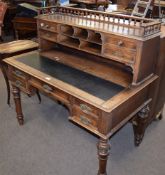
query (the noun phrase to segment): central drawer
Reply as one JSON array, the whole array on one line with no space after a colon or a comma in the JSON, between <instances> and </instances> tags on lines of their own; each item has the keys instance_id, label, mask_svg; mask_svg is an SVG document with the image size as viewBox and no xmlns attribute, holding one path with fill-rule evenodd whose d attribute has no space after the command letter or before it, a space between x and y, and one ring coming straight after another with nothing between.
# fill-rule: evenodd
<instances>
[{"instance_id":1,"label":"central drawer","mask_svg":"<svg viewBox=\"0 0 165 175\"><path fill-rule=\"evenodd\" d=\"M29 82L29 84L33 87L37 88L40 91L55 99L60 101L66 104L69 104L69 95L63 91L49 84L35 78L32 78Z\"/></svg>"}]
</instances>

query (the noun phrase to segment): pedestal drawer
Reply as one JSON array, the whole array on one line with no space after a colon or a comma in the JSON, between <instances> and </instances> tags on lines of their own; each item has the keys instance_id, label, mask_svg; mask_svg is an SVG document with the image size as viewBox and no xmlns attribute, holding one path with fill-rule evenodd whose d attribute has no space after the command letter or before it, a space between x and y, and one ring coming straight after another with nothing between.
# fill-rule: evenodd
<instances>
[{"instance_id":1,"label":"pedestal drawer","mask_svg":"<svg viewBox=\"0 0 165 175\"><path fill-rule=\"evenodd\" d=\"M91 113L89 114L83 111L82 111L80 107L76 105L73 106L72 114L73 116L72 115L73 120L83 126L86 126L91 128L92 129L93 129L97 130L98 126L98 116L95 116L97 115Z\"/></svg>"}]
</instances>

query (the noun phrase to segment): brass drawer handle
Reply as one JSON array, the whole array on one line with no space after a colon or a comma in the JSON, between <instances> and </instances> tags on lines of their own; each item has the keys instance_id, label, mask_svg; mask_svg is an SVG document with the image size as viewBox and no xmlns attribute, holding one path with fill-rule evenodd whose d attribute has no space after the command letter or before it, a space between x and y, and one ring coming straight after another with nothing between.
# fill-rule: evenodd
<instances>
[{"instance_id":1,"label":"brass drawer handle","mask_svg":"<svg viewBox=\"0 0 165 175\"><path fill-rule=\"evenodd\" d=\"M17 81L16 79L15 84L18 88L22 86L23 85L18 79Z\"/></svg>"},{"instance_id":2,"label":"brass drawer handle","mask_svg":"<svg viewBox=\"0 0 165 175\"><path fill-rule=\"evenodd\" d=\"M80 117L80 121L85 125L91 125L92 121L91 123L91 120L86 117L82 115Z\"/></svg>"},{"instance_id":3,"label":"brass drawer handle","mask_svg":"<svg viewBox=\"0 0 165 175\"><path fill-rule=\"evenodd\" d=\"M80 104L80 107L83 112L92 112L92 109L88 106L84 104Z\"/></svg>"},{"instance_id":4,"label":"brass drawer handle","mask_svg":"<svg viewBox=\"0 0 165 175\"><path fill-rule=\"evenodd\" d=\"M44 90L48 93L52 92L53 90L53 88L46 84L44 85L43 86Z\"/></svg>"},{"instance_id":5,"label":"brass drawer handle","mask_svg":"<svg viewBox=\"0 0 165 175\"><path fill-rule=\"evenodd\" d=\"M14 73L17 77L25 78L23 73L21 71L17 70L15 70Z\"/></svg>"}]
</instances>

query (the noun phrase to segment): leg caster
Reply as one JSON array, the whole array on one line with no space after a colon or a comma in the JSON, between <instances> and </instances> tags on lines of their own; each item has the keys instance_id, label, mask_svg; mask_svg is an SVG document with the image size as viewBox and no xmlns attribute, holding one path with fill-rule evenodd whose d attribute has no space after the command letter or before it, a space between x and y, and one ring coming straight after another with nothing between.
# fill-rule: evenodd
<instances>
[{"instance_id":1,"label":"leg caster","mask_svg":"<svg viewBox=\"0 0 165 175\"><path fill-rule=\"evenodd\" d=\"M143 139L145 132L146 129L148 124L148 118L149 110L150 112L149 106L147 106L143 108L137 115L133 120L132 122L134 133L134 138L135 146L139 146L141 143Z\"/></svg>"},{"instance_id":2,"label":"leg caster","mask_svg":"<svg viewBox=\"0 0 165 175\"><path fill-rule=\"evenodd\" d=\"M98 150L99 164L99 166L98 175L107 175L106 169L107 163L108 158L110 150L110 143L109 145L108 140L102 139L100 139L97 146Z\"/></svg>"},{"instance_id":3,"label":"leg caster","mask_svg":"<svg viewBox=\"0 0 165 175\"><path fill-rule=\"evenodd\" d=\"M157 121L164 119L163 118L163 108L156 116L154 120Z\"/></svg>"},{"instance_id":4,"label":"leg caster","mask_svg":"<svg viewBox=\"0 0 165 175\"><path fill-rule=\"evenodd\" d=\"M15 105L17 116L17 118L19 125L23 125L24 121L24 119L22 111L21 101L20 96L20 92L19 88L16 87L12 85L13 93L13 94Z\"/></svg>"}]
</instances>

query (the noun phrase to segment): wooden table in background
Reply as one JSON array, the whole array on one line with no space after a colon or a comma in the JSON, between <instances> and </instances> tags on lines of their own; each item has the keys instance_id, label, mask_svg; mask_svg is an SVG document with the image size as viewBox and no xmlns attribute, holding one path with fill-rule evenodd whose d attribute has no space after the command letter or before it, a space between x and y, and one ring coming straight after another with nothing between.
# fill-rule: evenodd
<instances>
[{"instance_id":1,"label":"wooden table in background","mask_svg":"<svg viewBox=\"0 0 165 175\"><path fill-rule=\"evenodd\" d=\"M5 79L6 85L7 86L8 98L7 103L10 104L10 88L7 74L6 73L6 67L3 61L3 59L7 58L8 57L17 55L23 53L28 52L34 50L36 50L38 47L38 43L34 42L30 40L19 40L15 41L6 43L0 44L0 67L2 71L3 75Z\"/></svg>"}]
</instances>

